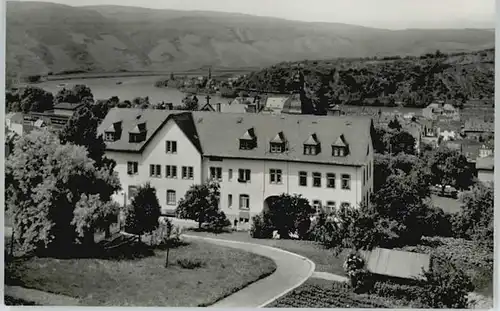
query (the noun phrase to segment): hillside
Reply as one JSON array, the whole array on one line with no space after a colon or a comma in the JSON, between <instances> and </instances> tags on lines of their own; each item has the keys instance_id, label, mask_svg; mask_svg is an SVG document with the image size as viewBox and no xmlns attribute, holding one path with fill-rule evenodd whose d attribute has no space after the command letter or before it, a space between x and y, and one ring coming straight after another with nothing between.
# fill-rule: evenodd
<instances>
[{"instance_id":1,"label":"hillside","mask_svg":"<svg viewBox=\"0 0 500 311\"><path fill-rule=\"evenodd\" d=\"M495 52L492 48L484 51L450 54L430 54L419 57L386 57L382 59L343 59L296 62L284 62L252 73L238 80L235 86L241 89L255 89L282 93L297 92L304 84L307 96L318 111L333 104L370 105L378 106L382 105L391 106L398 104L411 107L424 107L434 99L449 100L458 107L468 99L492 99L494 92L494 64ZM303 72L303 79L298 73Z\"/></svg>"},{"instance_id":2,"label":"hillside","mask_svg":"<svg viewBox=\"0 0 500 311\"><path fill-rule=\"evenodd\" d=\"M494 47L494 33L490 30L421 30L417 29L394 31L331 23L309 23L229 13L173 11L114 6L74 7L49 3L16 1L7 3L6 23L7 27L7 70L10 76L74 70L84 70L97 72L125 70L136 71L143 70L150 71L183 70L209 65L224 67L258 67L270 65L282 61L294 61L304 59L329 59L337 57L360 57L378 55L402 55L421 54L439 49L444 52L451 51L468 51Z\"/></svg>"}]
</instances>

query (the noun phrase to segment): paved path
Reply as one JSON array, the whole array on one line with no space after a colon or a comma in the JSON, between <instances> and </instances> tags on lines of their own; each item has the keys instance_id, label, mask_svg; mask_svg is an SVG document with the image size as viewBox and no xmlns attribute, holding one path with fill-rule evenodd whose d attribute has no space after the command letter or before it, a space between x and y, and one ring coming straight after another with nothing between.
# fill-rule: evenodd
<instances>
[{"instance_id":1,"label":"paved path","mask_svg":"<svg viewBox=\"0 0 500 311\"><path fill-rule=\"evenodd\" d=\"M46 305L59 306L74 306L79 305L79 300L75 298L62 295L54 294L37 290L25 288L17 286L12 286L4 285L4 295L30 302L34 303L37 305L48 306Z\"/></svg>"},{"instance_id":2,"label":"paved path","mask_svg":"<svg viewBox=\"0 0 500 311\"><path fill-rule=\"evenodd\" d=\"M224 240L197 236L185 235L183 237L189 239L203 240L218 245L235 248L250 252L267 257L275 261L277 268L275 272L269 276L254 283L210 306L218 308L259 308L267 305L301 285L313 274L316 265L310 260L299 255L286 251L268 246L243 242Z\"/></svg>"}]
</instances>

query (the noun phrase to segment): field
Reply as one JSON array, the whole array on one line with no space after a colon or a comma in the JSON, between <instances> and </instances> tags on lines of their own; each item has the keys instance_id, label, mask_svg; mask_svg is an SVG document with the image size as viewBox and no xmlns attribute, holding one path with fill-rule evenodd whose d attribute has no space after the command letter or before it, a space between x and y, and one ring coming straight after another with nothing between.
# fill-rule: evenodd
<instances>
[{"instance_id":1,"label":"field","mask_svg":"<svg viewBox=\"0 0 500 311\"><path fill-rule=\"evenodd\" d=\"M165 251L156 251L153 256L132 260L74 259L63 260L50 258L17 259L7 263L5 268L7 285L16 285L68 296L80 299L82 305L93 306L149 306L192 307L211 304L255 281L272 273L276 267L273 261L263 257L237 250L200 242L186 245L170 251L169 268L164 267L166 255ZM186 263L195 263L190 268Z\"/></svg>"},{"instance_id":2,"label":"field","mask_svg":"<svg viewBox=\"0 0 500 311\"><path fill-rule=\"evenodd\" d=\"M389 299L371 295L355 294L347 285L329 281L314 279L310 279L301 286L267 306L269 308L400 308L405 307L397 302Z\"/></svg>"},{"instance_id":3,"label":"field","mask_svg":"<svg viewBox=\"0 0 500 311\"><path fill-rule=\"evenodd\" d=\"M334 256L331 250L326 249L317 243L311 241L289 240L257 239L253 239L248 232L239 232L218 234L216 235L210 233L200 232L187 232L191 235L196 235L207 236L220 239L225 239L260 244L271 246L292 252L308 258L316 264L316 271L321 272L327 272L339 275L346 275L342 266L346 254L342 252L339 256Z\"/></svg>"}]
</instances>

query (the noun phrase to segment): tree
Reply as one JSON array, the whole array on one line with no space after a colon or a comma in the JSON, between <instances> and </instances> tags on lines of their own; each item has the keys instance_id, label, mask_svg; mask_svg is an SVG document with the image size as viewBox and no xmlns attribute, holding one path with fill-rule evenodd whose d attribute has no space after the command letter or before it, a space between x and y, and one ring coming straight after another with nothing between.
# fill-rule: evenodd
<instances>
[{"instance_id":1,"label":"tree","mask_svg":"<svg viewBox=\"0 0 500 311\"><path fill-rule=\"evenodd\" d=\"M117 216L115 207L110 201L111 195L120 188L119 180L109 167L97 168L84 147L60 143L58 137L47 131L34 131L18 139L13 151L6 161L6 207L14 216L14 238L20 246L20 251L26 253L45 250L51 252L61 251L70 253L75 243L93 243L93 235L96 230L105 230L108 223Z\"/></svg>"},{"instance_id":2,"label":"tree","mask_svg":"<svg viewBox=\"0 0 500 311\"><path fill-rule=\"evenodd\" d=\"M493 228L494 212L494 195L493 186L480 183L478 183L470 190L465 192L461 197L461 210L455 218L455 222L454 225L457 236L464 238L477 240L479 242L486 242L483 244L493 247L493 240L488 238L489 234L489 230Z\"/></svg>"},{"instance_id":3,"label":"tree","mask_svg":"<svg viewBox=\"0 0 500 311\"><path fill-rule=\"evenodd\" d=\"M182 103L183 102L182 110L195 111L197 111L199 108L198 104L198 100L196 96L195 95L192 97L187 96L183 99Z\"/></svg>"},{"instance_id":4,"label":"tree","mask_svg":"<svg viewBox=\"0 0 500 311\"><path fill-rule=\"evenodd\" d=\"M144 109L149 108L150 104L149 97L147 96L143 97L137 97L132 100L132 107L136 108L140 108Z\"/></svg>"},{"instance_id":5,"label":"tree","mask_svg":"<svg viewBox=\"0 0 500 311\"><path fill-rule=\"evenodd\" d=\"M158 228L159 224L159 218L161 215L161 208L156 195L156 189L147 183L143 186L139 187L137 194L132 200L131 204L126 211L126 217L125 228L126 232L140 236L146 233L150 233Z\"/></svg>"},{"instance_id":6,"label":"tree","mask_svg":"<svg viewBox=\"0 0 500 311\"><path fill-rule=\"evenodd\" d=\"M389 122L388 126L390 129L398 131L402 129L402 127L400 123L396 117L394 119Z\"/></svg>"},{"instance_id":7,"label":"tree","mask_svg":"<svg viewBox=\"0 0 500 311\"><path fill-rule=\"evenodd\" d=\"M179 201L176 211L177 216L182 219L190 219L198 222L198 225L201 230L202 224L207 222L219 212L220 187L218 183L214 181L209 181L200 185L192 185L185 195L186 196Z\"/></svg>"},{"instance_id":8,"label":"tree","mask_svg":"<svg viewBox=\"0 0 500 311\"><path fill-rule=\"evenodd\" d=\"M52 93L46 91L38 87L28 86L21 89L18 93L18 97L20 101L21 110L25 113L32 112L41 112L53 109L53 101L54 99Z\"/></svg>"},{"instance_id":9,"label":"tree","mask_svg":"<svg viewBox=\"0 0 500 311\"><path fill-rule=\"evenodd\" d=\"M384 128L380 127L375 127L373 133L372 138L373 142L373 146L375 153L384 154L387 150L386 143L385 145L384 137L386 136L387 132Z\"/></svg>"},{"instance_id":10,"label":"tree","mask_svg":"<svg viewBox=\"0 0 500 311\"><path fill-rule=\"evenodd\" d=\"M424 203L430 194L426 178L417 171L413 171L408 174L406 174L401 171L390 176L382 187L372 195L370 209L374 211L380 219L385 221L379 224L390 231L393 237L386 243L400 245L411 245L419 242L424 230L425 223L424 220L429 211L428 206Z\"/></svg>"},{"instance_id":11,"label":"tree","mask_svg":"<svg viewBox=\"0 0 500 311\"><path fill-rule=\"evenodd\" d=\"M405 131L397 131L395 132L388 132L384 138L384 142L385 141L390 153L393 154L405 153L408 154L415 154L415 138L409 133Z\"/></svg>"},{"instance_id":12,"label":"tree","mask_svg":"<svg viewBox=\"0 0 500 311\"><path fill-rule=\"evenodd\" d=\"M428 167L430 168L431 176L431 182L434 184L440 184L443 194L447 185L453 186L457 189L468 189L473 183L473 172L467 161L467 158L459 152L446 147L441 147L427 154L428 162Z\"/></svg>"},{"instance_id":13,"label":"tree","mask_svg":"<svg viewBox=\"0 0 500 311\"><path fill-rule=\"evenodd\" d=\"M63 144L70 143L83 146L88 150L88 156L93 159L98 167L111 164L114 167L113 161L109 159L105 158L105 144L102 135L97 135L97 130L100 120L96 117L92 111L92 106L86 105L76 111L76 112L70 119L63 129L59 134L59 138Z\"/></svg>"},{"instance_id":14,"label":"tree","mask_svg":"<svg viewBox=\"0 0 500 311\"><path fill-rule=\"evenodd\" d=\"M262 213L265 222L268 220L278 232L281 238L288 239L291 234L298 233L299 238L303 239L310 227L311 222L310 217L314 211L310 205L308 200L298 195L281 194L280 196L269 200L269 204L264 209Z\"/></svg>"},{"instance_id":15,"label":"tree","mask_svg":"<svg viewBox=\"0 0 500 311\"><path fill-rule=\"evenodd\" d=\"M73 88L69 89L64 88L57 93L55 99L57 103L65 102L70 103L94 103L94 97L91 90L87 85L78 84L73 86Z\"/></svg>"}]
</instances>

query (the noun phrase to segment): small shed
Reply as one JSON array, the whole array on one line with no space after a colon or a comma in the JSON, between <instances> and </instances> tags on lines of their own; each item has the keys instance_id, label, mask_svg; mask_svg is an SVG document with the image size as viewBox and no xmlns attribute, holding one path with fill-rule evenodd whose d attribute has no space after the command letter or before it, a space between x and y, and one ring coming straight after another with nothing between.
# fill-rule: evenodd
<instances>
[{"instance_id":1,"label":"small shed","mask_svg":"<svg viewBox=\"0 0 500 311\"><path fill-rule=\"evenodd\" d=\"M424 280L423 271L429 271L431 259L430 260L430 255L426 254L380 248L376 248L371 251L363 251L361 254L365 260L367 270L374 274L387 278L398 280L410 280L419 281Z\"/></svg>"}]
</instances>

